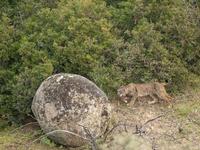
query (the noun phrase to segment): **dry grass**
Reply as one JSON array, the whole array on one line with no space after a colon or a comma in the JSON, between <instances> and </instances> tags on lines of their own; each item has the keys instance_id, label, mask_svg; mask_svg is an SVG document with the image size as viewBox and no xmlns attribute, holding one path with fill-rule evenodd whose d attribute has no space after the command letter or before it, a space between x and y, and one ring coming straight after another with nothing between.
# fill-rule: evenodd
<instances>
[{"instance_id":1,"label":"dry grass","mask_svg":"<svg viewBox=\"0 0 200 150\"><path fill-rule=\"evenodd\" d=\"M40 136L42 135L42 131L40 129L39 125L34 123L28 123L28 124L20 128L12 129L14 128L5 128L5 129L0 131L0 150L61 150L59 149L66 150L72 150L75 148L69 148L58 145L53 142L47 138L43 138L43 139L33 143L32 142ZM78 149L81 150L86 149L82 147Z\"/></svg>"},{"instance_id":2,"label":"dry grass","mask_svg":"<svg viewBox=\"0 0 200 150\"><path fill-rule=\"evenodd\" d=\"M139 99L131 108L126 107L124 103L113 104L113 114L111 123L110 124L110 129L112 126L111 124L115 124L119 122L139 126L143 124L149 120L157 117L161 115L165 115L164 116L154 121L147 123L143 128L144 133L140 135L134 134L135 130L135 127L127 127L127 133L123 126L119 127L113 131L109 138L107 142L107 149L126 149L126 144L131 144L139 145L136 143L142 143L138 146L134 146L139 150L146 150L150 149L161 150L200 150L200 144L199 146L200 136L200 91L193 91L189 90L183 94L172 96L175 104L173 109L168 109L168 103L161 101L158 103L150 106L147 102L152 99L149 97L144 97ZM124 138L137 135L138 139L134 141L133 139L127 143L123 144L118 142L123 134ZM146 148L144 147L144 143L146 143ZM140 142L142 138L144 142ZM114 148L110 147L114 146Z\"/></svg>"},{"instance_id":3,"label":"dry grass","mask_svg":"<svg viewBox=\"0 0 200 150\"><path fill-rule=\"evenodd\" d=\"M125 103L120 102L116 100L112 105L113 109L112 114L108 128L109 131L115 124L120 123L124 123L134 126L132 127L128 127L120 126L116 128L109 134L107 139L105 143L101 141L105 138L103 137L97 141L98 145L104 150L148 150L152 149L159 150L200 150L200 144L199 146L200 136L200 90L197 91L188 89L185 93L180 94L172 96L175 103L173 109L168 109L168 103L161 101L159 103L152 105L148 105L148 101L153 100L149 97L145 97L141 98L131 107L127 107ZM32 124L28 125L11 133L12 129L7 129L3 131L0 131L0 150L7 150L54 150L65 149L70 150L71 149L81 150L90 149L90 147L86 145L82 147L78 148L69 148L58 145L45 138L42 142L40 141L36 142L27 146L28 142L29 143L41 135L35 133L40 129L38 125ZM135 126L141 126L150 119L157 117L161 115L165 115L164 116L148 123L144 125L142 129L143 133L139 134L135 134Z\"/></svg>"}]
</instances>

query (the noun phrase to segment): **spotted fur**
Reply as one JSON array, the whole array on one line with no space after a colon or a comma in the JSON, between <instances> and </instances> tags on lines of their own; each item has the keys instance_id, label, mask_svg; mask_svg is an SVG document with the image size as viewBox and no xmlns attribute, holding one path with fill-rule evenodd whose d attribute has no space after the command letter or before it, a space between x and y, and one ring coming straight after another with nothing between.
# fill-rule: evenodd
<instances>
[{"instance_id":1,"label":"spotted fur","mask_svg":"<svg viewBox=\"0 0 200 150\"><path fill-rule=\"evenodd\" d=\"M141 84L137 84L131 83L126 86L122 86L118 89L118 93L117 94L123 101L127 103L127 97L131 97L131 99L130 103L127 104L127 106L132 106L137 98L138 97L147 96L147 95L151 96L154 100L155 101L149 102L149 104L153 104L159 101L157 100L160 98L169 102L170 106L168 107L171 108L173 107L173 103L172 99L166 92L164 86L168 84L168 80L167 79L164 83L152 82L153 83Z\"/></svg>"}]
</instances>

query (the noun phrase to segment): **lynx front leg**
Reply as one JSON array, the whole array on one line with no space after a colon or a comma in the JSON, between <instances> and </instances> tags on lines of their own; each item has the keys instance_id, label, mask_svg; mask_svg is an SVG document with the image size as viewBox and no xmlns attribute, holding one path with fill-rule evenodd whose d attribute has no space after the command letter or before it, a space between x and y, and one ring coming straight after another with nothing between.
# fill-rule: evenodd
<instances>
[{"instance_id":1,"label":"lynx front leg","mask_svg":"<svg viewBox=\"0 0 200 150\"><path fill-rule=\"evenodd\" d=\"M123 100L123 102L127 103L127 97L124 97Z\"/></svg>"},{"instance_id":2,"label":"lynx front leg","mask_svg":"<svg viewBox=\"0 0 200 150\"><path fill-rule=\"evenodd\" d=\"M151 102L148 102L148 104L152 105L153 104L157 102L158 102L158 96L154 94L149 95L155 100Z\"/></svg>"},{"instance_id":3,"label":"lynx front leg","mask_svg":"<svg viewBox=\"0 0 200 150\"><path fill-rule=\"evenodd\" d=\"M127 104L127 106L132 106L135 102L135 101L137 98L137 94L135 94L131 99L130 103Z\"/></svg>"}]
</instances>

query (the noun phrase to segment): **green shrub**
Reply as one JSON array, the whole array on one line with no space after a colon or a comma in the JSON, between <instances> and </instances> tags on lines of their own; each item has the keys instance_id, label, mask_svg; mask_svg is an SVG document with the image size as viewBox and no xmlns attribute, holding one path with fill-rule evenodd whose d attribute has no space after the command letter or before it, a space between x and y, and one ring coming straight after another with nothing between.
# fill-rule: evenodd
<instances>
[{"instance_id":1,"label":"green shrub","mask_svg":"<svg viewBox=\"0 0 200 150\"><path fill-rule=\"evenodd\" d=\"M22 122L26 115L31 112L30 106L34 95L37 89L43 80L54 73L58 73L62 72L78 74L86 77L95 82L102 89L107 92L119 86L119 83L116 82L119 77L112 63L116 58L115 50L113 44L118 41L116 39L115 31L111 32L112 28L112 24L107 21L107 18L111 16L107 10L105 2L95 1L81 1L77 0L65 1L58 1L56 8L44 8L32 0L27 1L29 2L21 2L19 7L21 13L20 17L16 16L18 23L15 27L9 25L11 21L4 15L5 21L1 23L6 25L10 28L14 30L10 38L7 33L5 33L5 38L8 38L6 44L12 46L7 49L3 47L2 48L0 60L4 63L8 61L2 68L2 74L1 76L2 84L7 83L2 89L1 97L2 97L0 105L1 109L0 114L6 114L8 119L12 122ZM6 31L4 27L1 32L11 32L6 30ZM15 58L10 61L14 54Z\"/></svg>"},{"instance_id":2,"label":"green shrub","mask_svg":"<svg viewBox=\"0 0 200 150\"><path fill-rule=\"evenodd\" d=\"M34 95L41 82L50 75L61 72L78 74L86 77L95 83L108 95L110 100L114 99L117 89L120 84L127 84L131 82L139 83L143 83L155 81L164 82L164 79L169 79L171 83L166 89L170 92L174 92L183 91L185 86L191 85L195 85L195 78L199 78L200 56L199 38L200 32L200 17L199 8L193 1L171 0L157 1L159 0L136 0L118 1L112 2L108 0L106 2L97 0L52 0L51 2L42 0L35 0L19 1L13 0L11 1L0 2L1 9L0 12L0 70L0 116L5 114L7 121L20 123L31 111L30 106Z\"/></svg>"},{"instance_id":3,"label":"green shrub","mask_svg":"<svg viewBox=\"0 0 200 150\"><path fill-rule=\"evenodd\" d=\"M167 0L161 2L154 0L150 1L134 0L126 0L128 1L119 3L120 8L109 7L109 9L113 16L110 21L121 31L121 34L125 41L121 49L120 48L118 54L119 60L115 64L120 64L124 71L124 74L130 74L126 78L127 84L131 81L140 83L156 81L163 82L165 78L169 79L172 84L166 88L172 92L182 91L186 85L194 85L195 81L194 80L199 74L199 51L200 53L199 44L199 36L200 30L199 25L199 8L192 1L188 2Z\"/></svg>"}]
</instances>

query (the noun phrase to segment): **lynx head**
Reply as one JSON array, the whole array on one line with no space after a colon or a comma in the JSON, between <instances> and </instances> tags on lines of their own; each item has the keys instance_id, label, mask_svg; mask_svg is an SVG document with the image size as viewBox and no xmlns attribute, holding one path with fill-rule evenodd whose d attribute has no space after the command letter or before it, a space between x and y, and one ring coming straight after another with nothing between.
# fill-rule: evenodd
<instances>
[{"instance_id":1,"label":"lynx head","mask_svg":"<svg viewBox=\"0 0 200 150\"><path fill-rule=\"evenodd\" d=\"M118 90L117 95L120 97L125 97L126 95L125 91L125 87L121 86L120 87Z\"/></svg>"}]
</instances>

